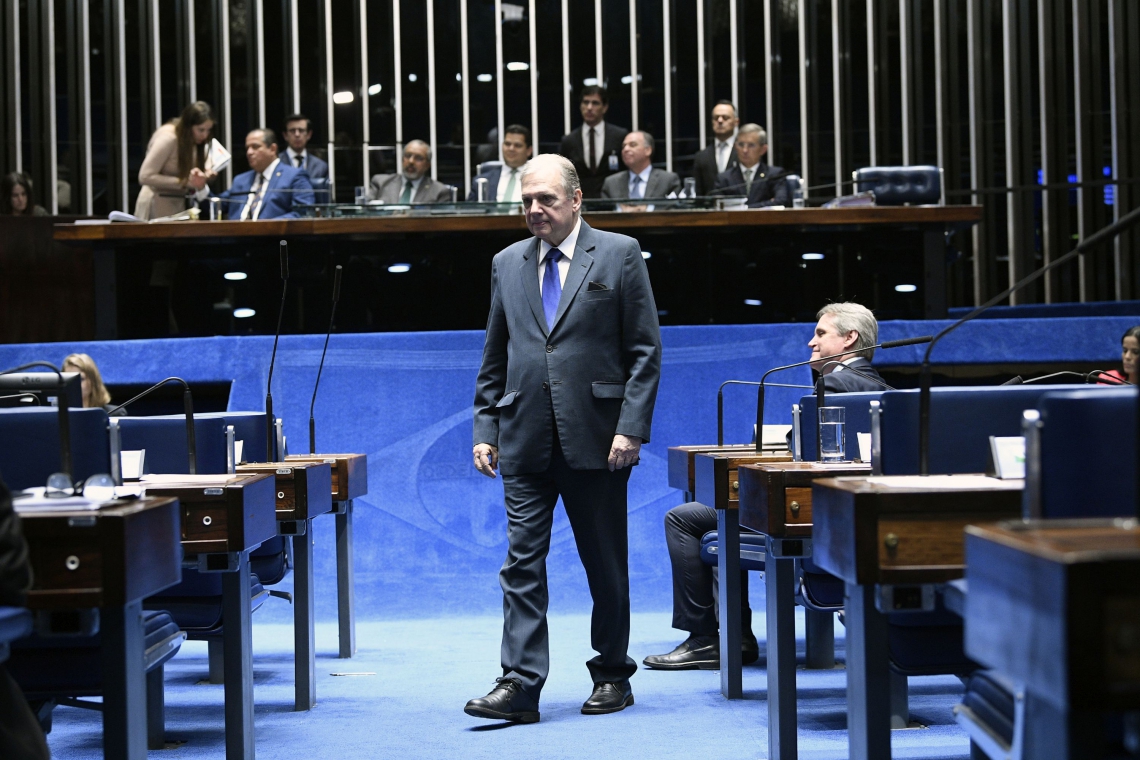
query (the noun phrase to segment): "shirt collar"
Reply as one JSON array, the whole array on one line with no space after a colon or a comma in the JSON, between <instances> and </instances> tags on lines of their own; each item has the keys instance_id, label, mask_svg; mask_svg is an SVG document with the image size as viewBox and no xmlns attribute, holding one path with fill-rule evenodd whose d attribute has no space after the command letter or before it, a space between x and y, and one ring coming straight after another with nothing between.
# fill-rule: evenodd
<instances>
[{"instance_id":1,"label":"shirt collar","mask_svg":"<svg viewBox=\"0 0 1140 760\"><path fill-rule=\"evenodd\" d=\"M301 156L307 160L307 148L299 153L290 147L288 147L287 152L291 160L291 163L295 163L296 157Z\"/></svg>"},{"instance_id":2,"label":"shirt collar","mask_svg":"<svg viewBox=\"0 0 1140 760\"><path fill-rule=\"evenodd\" d=\"M735 133L728 138L723 140L717 139L716 144L717 150L722 146L726 146L730 147L734 144L735 138Z\"/></svg>"},{"instance_id":3,"label":"shirt collar","mask_svg":"<svg viewBox=\"0 0 1140 760\"><path fill-rule=\"evenodd\" d=\"M649 164L643 171L636 174L636 176L639 176L642 182L647 184L649 176L652 170L652 164ZM630 180L632 183L632 178L635 174L632 170L630 170Z\"/></svg>"},{"instance_id":4,"label":"shirt collar","mask_svg":"<svg viewBox=\"0 0 1140 760\"><path fill-rule=\"evenodd\" d=\"M262 176L267 182L270 181L280 163L280 158L277 158L270 164L262 174Z\"/></svg>"},{"instance_id":5,"label":"shirt collar","mask_svg":"<svg viewBox=\"0 0 1140 760\"><path fill-rule=\"evenodd\" d=\"M413 190L418 190L423 181L426 179L426 174L415 180L410 180L401 172L400 176L401 180L401 189L405 182L411 182Z\"/></svg>"},{"instance_id":6,"label":"shirt collar","mask_svg":"<svg viewBox=\"0 0 1140 760\"><path fill-rule=\"evenodd\" d=\"M565 256L568 261L572 261L578 237L580 232L581 220L581 216L579 216L573 229L558 247L561 253ZM538 264L542 265L548 253L554 247L544 240L541 243L541 249Z\"/></svg>"},{"instance_id":7,"label":"shirt collar","mask_svg":"<svg viewBox=\"0 0 1140 760\"><path fill-rule=\"evenodd\" d=\"M582 128L584 135L588 135L591 129L595 130L600 136L604 136L604 131L605 121L603 120L598 123L595 127L591 128L587 124L583 123Z\"/></svg>"},{"instance_id":8,"label":"shirt collar","mask_svg":"<svg viewBox=\"0 0 1140 760\"><path fill-rule=\"evenodd\" d=\"M843 360L840 364L834 366L832 371L839 371L843 369L848 365L850 365L858 361L861 357L857 356L853 356Z\"/></svg>"}]
</instances>

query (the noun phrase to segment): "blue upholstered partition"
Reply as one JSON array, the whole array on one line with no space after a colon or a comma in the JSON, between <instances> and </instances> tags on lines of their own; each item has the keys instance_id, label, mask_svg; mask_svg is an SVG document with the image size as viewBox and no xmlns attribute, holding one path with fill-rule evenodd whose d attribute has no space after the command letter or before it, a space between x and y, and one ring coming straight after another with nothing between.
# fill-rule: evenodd
<instances>
[{"instance_id":1,"label":"blue upholstered partition","mask_svg":"<svg viewBox=\"0 0 1140 760\"><path fill-rule=\"evenodd\" d=\"M1037 402L1041 417L1040 441L1041 447L1041 516L1047 518L1136 516L1136 451L1137 441L1136 414L1137 392L1131 388L1091 388L1087 390L1049 392Z\"/></svg>"},{"instance_id":2,"label":"blue upholstered partition","mask_svg":"<svg viewBox=\"0 0 1140 760\"><path fill-rule=\"evenodd\" d=\"M0 476L12 490L45 485L48 476L61 470L58 409L40 407L28 409L0 409ZM69 418L73 478L81 481L94 474L110 473L110 451L106 414L103 409L69 409Z\"/></svg>"},{"instance_id":3,"label":"blue upholstered partition","mask_svg":"<svg viewBox=\"0 0 1140 760\"><path fill-rule=\"evenodd\" d=\"M242 460L247 463L266 462L267 443L266 412L227 411L209 413L195 414L196 418L208 419L217 418L224 419L224 424L235 427L235 440L243 441Z\"/></svg>"},{"instance_id":4,"label":"blue upholstered partition","mask_svg":"<svg viewBox=\"0 0 1140 760\"><path fill-rule=\"evenodd\" d=\"M931 397L929 470L931 474L977 473L986 471L989 459L989 436L1020 436L1023 410L1034 408L1045 393L1057 390L1063 386L1021 386L933 388ZM918 474L919 468L919 392L915 390L885 392L881 399L881 470L884 475Z\"/></svg>"},{"instance_id":5,"label":"blue upholstered partition","mask_svg":"<svg viewBox=\"0 0 1140 760\"><path fill-rule=\"evenodd\" d=\"M843 393L830 393L825 396L824 402L827 407L842 406L845 410L845 449L847 458L852 459L858 456L859 450L857 433L870 433L870 402L877 400L882 396L883 391L873 392ZM818 419L815 395L811 395L801 398L802 458L806 461L815 461L819 458L815 432Z\"/></svg>"},{"instance_id":6,"label":"blue upholstered partition","mask_svg":"<svg viewBox=\"0 0 1140 760\"><path fill-rule=\"evenodd\" d=\"M164 474L185 474L189 472L185 417L181 414L149 417L121 418L119 425L122 431L121 443L123 450L146 449L146 469L149 473ZM220 474L226 472L225 421L221 416L194 416L197 462L197 473L202 474Z\"/></svg>"}]
</instances>

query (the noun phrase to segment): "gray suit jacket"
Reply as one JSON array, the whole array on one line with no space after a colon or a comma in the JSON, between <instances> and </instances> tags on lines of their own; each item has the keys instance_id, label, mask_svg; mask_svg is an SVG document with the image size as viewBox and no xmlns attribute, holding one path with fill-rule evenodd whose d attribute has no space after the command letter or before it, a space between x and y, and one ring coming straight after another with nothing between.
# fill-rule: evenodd
<instances>
[{"instance_id":1,"label":"gray suit jacket","mask_svg":"<svg viewBox=\"0 0 1140 760\"><path fill-rule=\"evenodd\" d=\"M372 177L368 193L370 200L380 200L387 204L398 203L403 189L404 178L402 174L377 174ZM411 201L419 203L451 202L450 186L443 184L426 175Z\"/></svg>"},{"instance_id":2,"label":"gray suit jacket","mask_svg":"<svg viewBox=\"0 0 1140 760\"><path fill-rule=\"evenodd\" d=\"M646 267L636 240L623 235L595 230L583 221L552 329L548 332L540 293L537 263L541 244L537 237L515 243L495 256L492 268L492 294L482 363L476 385L473 444L485 443L498 447L502 474L510 475L544 471L551 461L554 430L571 469L604 469L615 433L648 440L660 373L661 345L657 311Z\"/></svg>"},{"instance_id":3,"label":"gray suit jacket","mask_svg":"<svg viewBox=\"0 0 1140 760\"><path fill-rule=\"evenodd\" d=\"M677 174L653 167L650 171L644 198L665 198L672 192L679 192L681 188L681 182ZM602 186L601 197L615 199L629 199L630 174L627 170L606 178Z\"/></svg>"}]
</instances>

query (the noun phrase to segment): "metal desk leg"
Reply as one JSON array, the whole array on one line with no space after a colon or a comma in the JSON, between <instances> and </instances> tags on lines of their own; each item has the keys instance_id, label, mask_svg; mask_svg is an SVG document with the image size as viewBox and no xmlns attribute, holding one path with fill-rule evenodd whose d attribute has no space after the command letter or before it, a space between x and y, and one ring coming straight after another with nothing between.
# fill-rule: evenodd
<instances>
[{"instance_id":1,"label":"metal desk leg","mask_svg":"<svg viewBox=\"0 0 1140 760\"><path fill-rule=\"evenodd\" d=\"M797 756L797 714L795 624L795 559L775 559L769 548L765 562L767 645L768 757L772 760L794 760Z\"/></svg>"},{"instance_id":2,"label":"metal desk leg","mask_svg":"<svg viewBox=\"0 0 1140 760\"><path fill-rule=\"evenodd\" d=\"M718 540L719 619L721 688L722 694L729 699L742 699L741 602L739 519L737 510L717 510Z\"/></svg>"},{"instance_id":3,"label":"metal desk leg","mask_svg":"<svg viewBox=\"0 0 1140 760\"><path fill-rule=\"evenodd\" d=\"M305 534L292 536L294 560L294 601L295 681L295 710L300 711L310 710L316 703L315 673L314 592L312 519L305 523Z\"/></svg>"},{"instance_id":4,"label":"metal desk leg","mask_svg":"<svg viewBox=\"0 0 1140 760\"><path fill-rule=\"evenodd\" d=\"M145 760L147 753L147 716L144 630L142 625L141 600L122 607L105 607L100 609L103 649L103 692L104 755L108 758L124 758L128 760Z\"/></svg>"},{"instance_id":5,"label":"metal desk leg","mask_svg":"<svg viewBox=\"0 0 1140 760\"><path fill-rule=\"evenodd\" d=\"M339 658L350 658L356 653L353 564L353 500L347 500L344 513L336 515L336 539L339 635Z\"/></svg>"},{"instance_id":6,"label":"metal desk leg","mask_svg":"<svg viewBox=\"0 0 1140 760\"><path fill-rule=\"evenodd\" d=\"M225 627L223 632L226 753L227 760L253 760L255 755L252 651L252 635L250 574L248 553L242 551L238 556L236 571L222 573L223 613Z\"/></svg>"},{"instance_id":7,"label":"metal desk leg","mask_svg":"<svg viewBox=\"0 0 1140 760\"><path fill-rule=\"evenodd\" d=\"M845 595L847 692L847 718L850 760L882 760L890 757L890 687L887 618L876 609L874 601L874 586L847 583Z\"/></svg>"},{"instance_id":8,"label":"metal desk leg","mask_svg":"<svg viewBox=\"0 0 1140 760\"><path fill-rule=\"evenodd\" d=\"M805 613L806 635L806 668L811 669L832 669L835 665L834 627L833 613L806 609Z\"/></svg>"}]
</instances>

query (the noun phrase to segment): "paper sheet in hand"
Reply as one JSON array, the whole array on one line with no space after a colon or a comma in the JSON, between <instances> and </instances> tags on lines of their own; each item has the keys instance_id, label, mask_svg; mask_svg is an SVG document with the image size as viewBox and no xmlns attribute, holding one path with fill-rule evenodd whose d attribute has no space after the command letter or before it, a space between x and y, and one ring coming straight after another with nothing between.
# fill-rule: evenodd
<instances>
[{"instance_id":1,"label":"paper sheet in hand","mask_svg":"<svg viewBox=\"0 0 1140 760\"><path fill-rule=\"evenodd\" d=\"M213 171L219 173L224 170L230 163L232 157L229 151L215 138L211 140L207 154L205 164L205 168L207 172Z\"/></svg>"}]
</instances>

